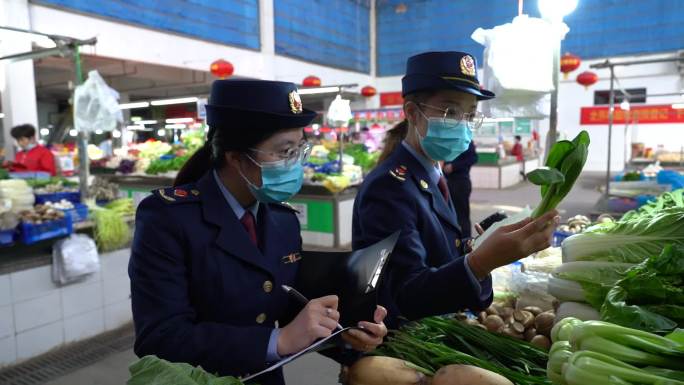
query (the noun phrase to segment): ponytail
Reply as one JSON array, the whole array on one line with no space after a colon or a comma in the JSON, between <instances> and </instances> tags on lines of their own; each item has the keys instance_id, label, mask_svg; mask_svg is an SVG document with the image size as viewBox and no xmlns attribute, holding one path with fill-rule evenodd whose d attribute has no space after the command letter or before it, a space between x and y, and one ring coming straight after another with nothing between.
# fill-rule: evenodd
<instances>
[{"instance_id":1,"label":"ponytail","mask_svg":"<svg viewBox=\"0 0 684 385\"><path fill-rule=\"evenodd\" d=\"M212 152L210 143L208 141L188 159L179 172L176 177L173 184L174 187L196 182L212 167Z\"/></svg>"},{"instance_id":2,"label":"ponytail","mask_svg":"<svg viewBox=\"0 0 684 385\"><path fill-rule=\"evenodd\" d=\"M403 139L405 138L408 131L408 122L406 119L396 125L391 129L387 133L384 140L384 145L381 154L378 159L378 164L382 163L385 160L389 157L400 144Z\"/></svg>"}]
</instances>

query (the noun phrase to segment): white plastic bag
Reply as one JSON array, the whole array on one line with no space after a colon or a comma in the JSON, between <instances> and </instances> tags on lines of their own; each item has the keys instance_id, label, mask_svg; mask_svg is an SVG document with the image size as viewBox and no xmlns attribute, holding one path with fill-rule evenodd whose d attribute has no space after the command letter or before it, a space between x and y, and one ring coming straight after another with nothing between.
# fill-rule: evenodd
<instances>
[{"instance_id":1,"label":"white plastic bag","mask_svg":"<svg viewBox=\"0 0 684 385\"><path fill-rule=\"evenodd\" d=\"M497 97L482 104L484 113L497 117L545 117L549 108L547 94L554 90L553 77L553 49L569 30L564 23L553 23L537 18L522 15L514 18L512 22L486 30L479 28L470 36L484 47L484 68L483 79L485 88L495 93Z\"/></svg>"},{"instance_id":2,"label":"white plastic bag","mask_svg":"<svg viewBox=\"0 0 684 385\"><path fill-rule=\"evenodd\" d=\"M82 234L72 234L70 237L59 241L53 246L52 257L53 255L52 274L53 282L58 285L65 285L83 279L87 276L100 270L100 263L99 256L95 242L89 236Z\"/></svg>"},{"instance_id":3,"label":"white plastic bag","mask_svg":"<svg viewBox=\"0 0 684 385\"><path fill-rule=\"evenodd\" d=\"M96 70L93 70L88 73L88 78L83 84L76 87L74 95L74 111L75 127L82 132L93 132L97 130L110 131L117 127L117 123L123 123L123 115L119 106L119 94L113 89L108 86L104 80Z\"/></svg>"},{"instance_id":4,"label":"white plastic bag","mask_svg":"<svg viewBox=\"0 0 684 385\"><path fill-rule=\"evenodd\" d=\"M343 99L338 94L331 104L328 110L327 117L328 123L334 127L347 127L349 122L353 116L351 112L350 104L350 100Z\"/></svg>"}]
</instances>

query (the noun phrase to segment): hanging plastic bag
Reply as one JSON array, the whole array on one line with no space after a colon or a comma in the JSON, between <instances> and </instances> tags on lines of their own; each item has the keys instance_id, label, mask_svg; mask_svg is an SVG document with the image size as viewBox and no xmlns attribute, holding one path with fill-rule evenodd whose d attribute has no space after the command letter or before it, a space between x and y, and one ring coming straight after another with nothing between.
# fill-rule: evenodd
<instances>
[{"instance_id":1,"label":"hanging plastic bag","mask_svg":"<svg viewBox=\"0 0 684 385\"><path fill-rule=\"evenodd\" d=\"M553 49L569 30L564 23L553 23L537 18L522 15L514 18L512 22L498 26L488 30L478 28L471 36L474 40L484 46L484 68L483 79L485 88L497 94L496 98L483 103L483 112L495 117L542 117L547 115L548 107L548 93L554 90L553 77Z\"/></svg>"},{"instance_id":2,"label":"hanging plastic bag","mask_svg":"<svg viewBox=\"0 0 684 385\"><path fill-rule=\"evenodd\" d=\"M74 94L74 116L76 129L82 132L93 132L97 130L110 131L117 127L117 124L123 122L123 115L118 103L119 96L118 92L108 86L102 77L95 69L88 73L88 78L83 84L76 87Z\"/></svg>"},{"instance_id":3,"label":"hanging plastic bag","mask_svg":"<svg viewBox=\"0 0 684 385\"><path fill-rule=\"evenodd\" d=\"M100 267L100 260L96 245L93 239L86 235L82 234L73 234L69 237L59 241L53 246L52 276L54 284L63 285L82 280L89 275L99 271Z\"/></svg>"},{"instance_id":4,"label":"hanging plastic bag","mask_svg":"<svg viewBox=\"0 0 684 385\"><path fill-rule=\"evenodd\" d=\"M349 123L353 116L351 111L350 104L350 100L343 99L338 94L331 104L328 110L327 117L328 123L334 127L347 127Z\"/></svg>"}]
</instances>

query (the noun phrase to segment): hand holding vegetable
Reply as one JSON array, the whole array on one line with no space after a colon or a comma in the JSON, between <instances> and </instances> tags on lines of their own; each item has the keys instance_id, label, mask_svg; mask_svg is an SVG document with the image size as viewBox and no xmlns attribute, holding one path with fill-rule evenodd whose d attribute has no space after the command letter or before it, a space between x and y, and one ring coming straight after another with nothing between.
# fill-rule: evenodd
<instances>
[{"instance_id":1,"label":"hand holding vegetable","mask_svg":"<svg viewBox=\"0 0 684 385\"><path fill-rule=\"evenodd\" d=\"M317 339L327 337L331 335L332 331L336 329L340 316L337 310L339 299L336 295L331 295L310 300L289 325L282 328L278 338L277 347L278 355L283 356L295 353L309 346Z\"/></svg>"},{"instance_id":2,"label":"hand holding vegetable","mask_svg":"<svg viewBox=\"0 0 684 385\"><path fill-rule=\"evenodd\" d=\"M364 329L364 331L360 330L352 329L342 334L342 339L347 343L351 345L354 350L365 352L368 352L373 350L383 342L383 338L387 335L387 329L383 322L383 321L387 315L387 310L383 307L378 305L375 311L373 319L374 319L375 323L363 321L358 324L358 327Z\"/></svg>"},{"instance_id":3,"label":"hand holding vegetable","mask_svg":"<svg viewBox=\"0 0 684 385\"><path fill-rule=\"evenodd\" d=\"M469 265L474 274L480 279L484 278L493 270L527 256L533 253L550 247L552 235L556 225L561 221L556 210L552 210L536 219L529 218L507 226L503 226L494 231L491 236L487 239L469 255L468 260Z\"/></svg>"}]
</instances>

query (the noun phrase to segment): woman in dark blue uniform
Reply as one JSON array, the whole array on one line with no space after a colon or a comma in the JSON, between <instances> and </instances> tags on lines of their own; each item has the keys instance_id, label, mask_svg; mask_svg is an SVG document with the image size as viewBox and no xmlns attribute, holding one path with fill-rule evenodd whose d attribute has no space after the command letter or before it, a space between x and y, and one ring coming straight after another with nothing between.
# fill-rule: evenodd
<instances>
[{"instance_id":1,"label":"woman in dark blue uniform","mask_svg":"<svg viewBox=\"0 0 684 385\"><path fill-rule=\"evenodd\" d=\"M474 251L469 250L448 191L447 183L438 165L442 161L452 161L469 147L473 131L483 120L477 109L477 101L493 98L494 94L480 88L476 73L475 62L471 55L460 52L430 52L408 58L406 75L402 81L406 122L389 132L387 143L399 143L393 148L386 148L382 162L366 178L355 200L353 219L353 249L366 247L398 230L402 232L388 265L380 297L389 314L386 321L389 327L397 327L403 318L411 320L427 316L450 313L468 308L472 310L486 308L493 299L490 271L549 246L554 222L558 222L557 212L553 211L535 220L528 219L499 229Z\"/></svg>"},{"instance_id":2,"label":"woman in dark blue uniform","mask_svg":"<svg viewBox=\"0 0 684 385\"><path fill-rule=\"evenodd\" d=\"M191 158L180 173L173 188L158 189L141 203L137 211L136 228L129 268L133 313L136 331L135 352L139 356L152 354L171 361L189 363L221 375L242 376L262 370L270 363L305 348L318 338L329 336L336 327L339 316L336 295L313 299L302 309L281 290L281 285L294 286L302 246L299 223L293 209L279 202L287 200L300 189L303 177L302 166L311 146L304 140L302 127L310 123L316 112L303 109L294 84L270 81L222 80L214 82L207 110L207 121L210 128L206 145ZM366 332L352 330L343 335L343 340L357 351L370 351L381 343L386 331L383 320L387 312L379 306L375 314L375 323L360 322ZM256 378L261 385L283 384L283 373L279 370Z\"/></svg>"}]
</instances>

